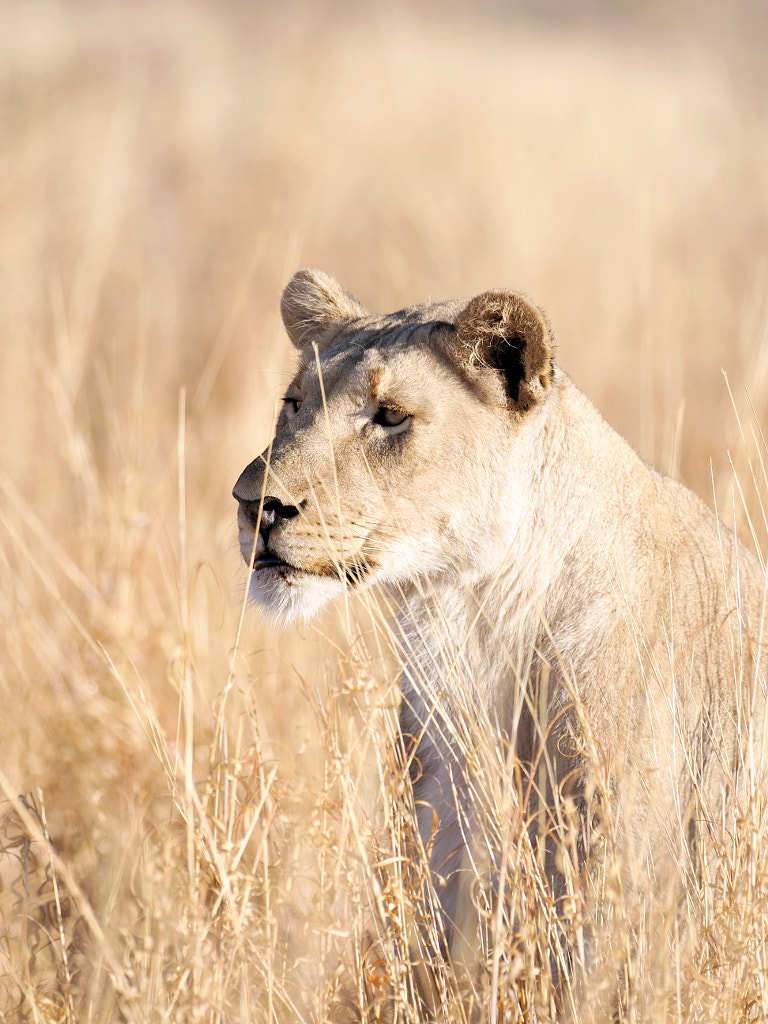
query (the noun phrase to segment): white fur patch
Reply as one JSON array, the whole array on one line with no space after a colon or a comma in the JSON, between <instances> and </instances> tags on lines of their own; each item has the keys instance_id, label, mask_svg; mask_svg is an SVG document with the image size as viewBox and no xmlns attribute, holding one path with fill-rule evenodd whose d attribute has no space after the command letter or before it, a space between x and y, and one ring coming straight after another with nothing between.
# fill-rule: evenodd
<instances>
[{"instance_id":1,"label":"white fur patch","mask_svg":"<svg viewBox=\"0 0 768 1024\"><path fill-rule=\"evenodd\" d=\"M312 619L325 605L342 596L345 588L343 581L285 567L268 567L252 572L249 587L249 596L270 618L284 626L289 626L299 621L306 622Z\"/></svg>"}]
</instances>

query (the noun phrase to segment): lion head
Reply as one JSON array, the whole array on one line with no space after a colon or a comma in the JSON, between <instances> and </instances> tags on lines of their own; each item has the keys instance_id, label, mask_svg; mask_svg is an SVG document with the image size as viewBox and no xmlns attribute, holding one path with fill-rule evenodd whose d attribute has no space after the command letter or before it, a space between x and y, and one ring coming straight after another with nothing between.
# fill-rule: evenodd
<instances>
[{"instance_id":1,"label":"lion head","mask_svg":"<svg viewBox=\"0 0 768 1024\"><path fill-rule=\"evenodd\" d=\"M375 585L397 591L437 574L486 572L509 552L535 471L537 445L554 374L552 335L544 313L520 294L492 290L467 301L416 305L386 316L371 315L328 274L308 269L298 271L283 292L281 310L286 330L299 355L299 369L286 391L272 442L243 472L235 485L241 553L251 568L250 594L270 615L283 620L311 617L322 605L346 592Z\"/></svg>"}]
</instances>

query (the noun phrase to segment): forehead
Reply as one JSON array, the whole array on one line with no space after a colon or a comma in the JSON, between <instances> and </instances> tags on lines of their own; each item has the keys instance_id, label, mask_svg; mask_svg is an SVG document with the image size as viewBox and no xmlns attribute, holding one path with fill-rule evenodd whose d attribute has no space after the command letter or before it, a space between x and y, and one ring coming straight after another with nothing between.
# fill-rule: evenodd
<instances>
[{"instance_id":1,"label":"forehead","mask_svg":"<svg viewBox=\"0 0 768 1024\"><path fill-rule=\"evenodd\" d=\"M434 383L442 377L453 376L445 348L445 335L452 329L447 316L449 309L442 304L412 307L389 316L364 318L346 325L330 345L301 369L299 376L306 388L321 372L324 390L330 392L341 386L360 392L378 394L394 387L401 389L411 384L422 385L426 382Z\"/></svg>"}]
</instances>

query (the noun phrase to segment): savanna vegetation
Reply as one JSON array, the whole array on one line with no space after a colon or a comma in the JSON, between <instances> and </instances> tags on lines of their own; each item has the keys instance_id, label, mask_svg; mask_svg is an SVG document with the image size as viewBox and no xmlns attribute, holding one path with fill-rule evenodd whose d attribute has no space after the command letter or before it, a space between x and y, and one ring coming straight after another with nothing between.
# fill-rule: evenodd
<instances>
[{"instance_id":1,"label":"savanna vegetation","mask_svg":"<svg viewBox=\"0 0 768 1024\"><path fill-rule=\"evenodd\" d=\"M280 289L299 265L326 267L374 310L510 285L546 307L556 328L560 363L647 460L686 481L764 558L768 543L768 82L766 10L756 4L588 3L576 14L567 3L369 5L329 2L0 0L0 695L0 1019L21 1022L285 1022L341 1020L360 999L371 1015L415 1019L418 923L429 922L429 894L392 749L397 674L377 609L362 603L311 626L280 633L245 608L231 488L240 471L266 444L292 359L277 316ZM565 1011L578 1021L604 1020L618 982L620 1020L735 1023L768 1019L768 870L764 794L757 793L712 857L713 883L680 916L651 903L641 924L629 926L618 888L601 971L565 987ZM478 865L477 899L488 944L483 968L468 979L445 964L433 965L432 1009L443 1020L553 1021L556 999L545 948L556 923L538 880L536 850L504 846L503 879L514 930L490 897L499 880ZM513 815L503 747L489 725L477 739L478 790L486 809L489 850Z\"/></svg>"}]
</instances>

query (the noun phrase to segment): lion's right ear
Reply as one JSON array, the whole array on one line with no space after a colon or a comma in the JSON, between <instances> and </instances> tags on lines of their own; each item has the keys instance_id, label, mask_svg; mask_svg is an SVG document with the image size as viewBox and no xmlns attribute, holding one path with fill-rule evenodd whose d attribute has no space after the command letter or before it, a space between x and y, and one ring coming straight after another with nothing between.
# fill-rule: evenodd
<instances>
[{"instance_id":1,"label":"lion's right ear","mask_svg":"<svg viewBox=\"0 0 768 1024\"><path fill-rule=\"evenodd\" d=\"M298 270L283 291L281 302L281 313L284 325L292 343L300 350L307 350L315 343L320 351L330 343L345 323L367 315L365 308L330 275L318 269L306 268Z\"/></svg>"}]
</instances>

